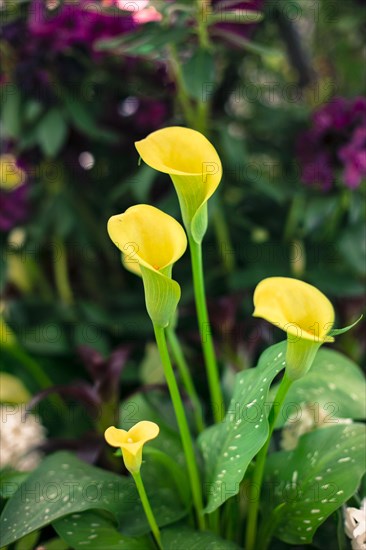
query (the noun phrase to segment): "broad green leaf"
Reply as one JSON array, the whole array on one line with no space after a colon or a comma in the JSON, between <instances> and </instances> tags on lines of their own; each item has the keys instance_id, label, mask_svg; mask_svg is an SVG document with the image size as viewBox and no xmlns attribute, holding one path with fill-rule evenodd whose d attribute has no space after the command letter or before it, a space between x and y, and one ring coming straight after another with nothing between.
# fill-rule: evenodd
<instances>
[{"instance_id":1,"label":"broad green leaf","mask_svg":"<svg viewBox=\"0 0 366 550\"><path fill-rule=\"evenodd\" d=\"M123 536L116 528L112 521L94 512L83 512L79 514L72 514L55 521L51 524L57 533L70 547L74 549L87 547L90 550L115 550L119 549L124 550L154 550L154 545L151 539L147 537L139 538L135 538Z\"/></svg>"},{"instance_id":2,"label":"broad green leaf","mask_svg":"<svg viewBox=\"0 0 366 550\"><path fill-rule=\"evenodd\" d=\"M98 509L110 512L120 524L120 531L126 535L144 535L149 529L133 480L129 477L123 477L86 464L68 452L58 452L44 459L40 467L31 474L7 503L0 519L0 526L2 538L0 546L7 545L35 530L39 529L66 515L92 509ZM159 525L166 525L184 517L186 511L176 498L176 492L165 479L164 471L159 463L154 463L152 458L142 467L142 474L152 507Z\"/></svg>"},{"instance_id":3,"label":"broad green leaf","mask_svg":"<svg viewBox=\"0 0 366 550\"><path fill-rule=\"evenodd\" d=\"M20 485L26 480L29 475L29 472L20 472L8 469L3 469L0 473L0 496L4 499L8 499L12 497L15 493Z\"/></svg>"},{"instance_id":4,"label":"broad green leaf","mask_svg":"<svg viewBox=\"0 0 366 550\"><path fill-rule=\"evenodd\" d=\"M208 101L206 96L208 88L212 94L215 76L214 59L212 54L206 50L200 50L202 49L196 51L189 61L182 65L182 71L184 86L188 95L193 98L200 101Z\"/></svg>"},{"instance_id":5,"label":"broad green leaf","mask_svg":"<svg viewBox=\"0 0 366 550\"><path fill-rule=\"evenodd\" d=\"M196 531L184 525L175 526L167 528L162 531L162 541L164 550L178 550L182 549L197 550L238 550L240 547L233 542L224 540L217 535L211 532L202 532Z\"/></svg>"},{"instance_id":6,"label":"broad green leaf","mask_svg":"<svg viewBox=\"0 0 366 550\"><path fill-rule=\"evenodd\" d=\"M311 368L305 377L293 383L287 395L281 412L278 418L277 427L283 426L290 415L301 417L303 407L310 404L314 411L315 422L321 412L324 417L323 422L330 424L336 424L338 418L345 418L362 419L366 418L366 382L361 370L353 361L336 351L326 348L321 348L318 352ZM271 395L275 394L276 388L272 388ZM282 350L285 350L285 342Z\"/></svg>"},{"instance_id":7,"label":"broad green leaf","mask_svg":"<svg viewBox=\"0 0 366 550\"><path fill-rule=\"evenodd\" d=\"M239 492L240 484L251 461L266 441L269 429L268 420L269 409L268 404L268 393L270 385L275 377L284 366L284 348L283 343L279 343L266 350L261 356L257 367L237 374L233 397L223 423L210 427L200 435L198 442L204 458L205 466L205 482L208 501L205 511L211 513L228 499Z\"/></svg>"},{"instance_id":8,"label":"broad green leaf","mask_svg":"<svg viewBox=\"0 0 366 550\"><path fill-rule=\"evenodd\" d=\"M38 124L38 140L44 154L50 157L54 157L61 149L66 139L68 130L66 122L62 113L57 109L52 109L45 114L45 115Z\"/></svg>"},{"instance_id":9,"label":"broad green leaf","mask_svg":"<svg viewBox=\"0 0 366 550\"><path fill-rule=\"evenodd\" d=\"M319 429L301 437L297 448L289 452L284 451L271 454L267 461L264 486L270 496L270 506L274 509L283 502L284 504L278 512L279 518L274 535L288 544L306 544L311 543L314 533L323 522L355 493L366 469L366 433L364 424L353 424L351 425L341 425ZM267 505L264 510L265 523L271 525L272 518Z\"/></svg>"}]
</instances>

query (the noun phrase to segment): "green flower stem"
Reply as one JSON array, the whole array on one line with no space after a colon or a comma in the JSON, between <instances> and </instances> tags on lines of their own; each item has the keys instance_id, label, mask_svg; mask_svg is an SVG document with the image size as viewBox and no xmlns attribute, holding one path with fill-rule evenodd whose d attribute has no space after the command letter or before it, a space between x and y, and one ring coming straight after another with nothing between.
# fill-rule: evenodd
<instances>
[{"instance_id":1,"label":"green flower stem","mask_svg":"<svg viewBox=\"0 0 366 550\"><path fill-rule=\"evenodd\" d=\"M160 531L151 508L147 494L142 480L140 472L136 472L131 474L135 482L146 517L157 544L160 550L163 550Z\"/></svg>"},{"instance_id":2,"label":"green flower stem","mask_svg":"<svg viewBox=\"0 0 366 550\"><path fill-rule=\"evenodd\" d=\"M173 45L169 45L168 49L170 64L171 71L177 86L177 97L182 109L184 117L189 125L193 128L195 127L196 115L192 106L190 99L186 93L184 81L180 63L177 55L175 47Z\"/></svg>"},{"instance_id":3,"label":"green flower stem","mask_svg":"<svg viewBox=\"0 0 366 550\"><path fill-rule=\"evenodd\" d=\"M251 483L249 502L250 502L247 519L246 543L245 550L256 550L257 524L261 489L264 472L264 468L268 449L277 418L281 409L286 396L292 382L287 376L285 372L272 405L269 416L269 433L266 442L257 455L254 471Z\"/></svg>"},{"instance_id":4,"label":"green flower stem","mask_svg":"<svg viewBox=\"0 0 366 550\"><path fill-rule=\"evenodd\" d=\"M200 333L210 392L213 415L215 422L221 422L224 417L224 402L221 389L217 363L215 353L211 332L206 302L203 271L202 256L202 247L201 243L197 243L193 238L189 237L189 244L190 248L193 277L195 299Z\"/></svg>"},{"instance_id":5,"label":"green flower stem","mask_svg":"<svg viewBox=\"0 0 366 550\"><path fill-rule=\"evenodd\" d=\"M166 332L169 345L175 362L179 370L179 373L183 383L185 390L191 401L193 406L195 420L197 429L199 433L203 431L205 427L202 412L202 407L193 382L189 368L186 361L178 338L173 328L168 328Z\"/></svg>"},{"instance_id":6,"label":"green flower stem","mask_svg":"<svg viewBox=\"0 0 366 550\"><path fill-rule=\"evenodd\" d=\"M208 33L207 28L207 17L208 13L207 13L210 8L209 2L206 0L197 0L197 28L200 45L203 49L209 48L210 42Z\"/></svg>"},{"instance_id":7,"label":"green flower stem","mask_svg":"<svg viewBox=\"0 0 366 550\"><path fill-rule=\"evenodd\" d=\"M74 301L71 287L68 275L67 254L66 246L60 238L56 237L53 252L54 271L55 281L59 296L64 304L71 305Z\"/></svg>"},{"instance_id":8,"label":"green flower stem","mask_svg":"<svg viewBox=\"0 0 366 550\"><path fill-rule=\"evenodd\" d=\"M191 487L194 505L196 510L198 525L202 531L205 527L205 521L203 513L203 505L201 483L197 465L191 436L183 405L169 356L164 329L154 324L154 329L157 345L160 353L165 375L173 405L179 429L186 461Z\"/></svg>"}]
</instances>

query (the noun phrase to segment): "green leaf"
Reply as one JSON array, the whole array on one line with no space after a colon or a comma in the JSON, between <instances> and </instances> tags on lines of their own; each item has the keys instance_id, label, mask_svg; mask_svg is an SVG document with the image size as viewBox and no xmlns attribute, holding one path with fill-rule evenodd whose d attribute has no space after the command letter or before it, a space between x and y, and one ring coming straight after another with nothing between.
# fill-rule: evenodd
<instances>
[{"instance_id":1,"label":"green leaf","mask_svg":"<svg viewBox=\"0 0 366 550\"><path fill-rule=\"evenodd\" d=\"M50 157L54 157L60 151L66 140L68 128L64 117L60 110L56 109L52 109L46 113L39 123L37 131L38 135L38 140L44 154Z\"/></svg>"},{"instance_id":2,"label":"green leaf","mask_svg":"<svg viewBox=\"0 0 366 550\"><path fill-rule=\"evenodd\" d=\"M32 550L35 548L38 541L40 537L40 533L39 531L35 531L35 532L30 533L18 541L16 545L14 550Z\"/></svg>"},{"instance_id":3,"label":"green leaf","mask_svg":"<svg viewBox=\"0 0 366 550\"><path fill-rule=\"evenodd\" d=\"M57 109L52 109L47 112L38 125L38 140L43 152L46 156L53 157L60 151L66 139L67 133L67 125L63 114Z\"/></svg>"},{"instance_id":4,"label":"green leaf","mask_svg":"<svg viewBox=\"0 0 366 550\"><path fill-rule=\"evenodd\" d=\"M0 518L1 546L7 545L35 530L39 529L64 516L92 509L104 510L112 514L120 524L120 531L127 536L141 535L150 531L133 480L128 477L123 477L86 464L68 452L58 452L44 459L40 467L31 474L7 503ZM163 526L181 519L186 513L185 508L177 501L176 492L166 481L162 467L151 458L142 468L142 474L152 507L159 525Z\"/></svg>"},{"instance_id":5,"label":"green leaf","mask_svg":"<svg viewBox=\"0 0 366 550\"><path fill-rule=\"evenodd\" d=\"M51 524L59 536L73 549L83 548L87 545L88 550L115 550L119 549L124 550L145 550L154 549L154 545L151 539L146 537L140 538L134 538L123 536L116 528L112 521L94 512L83 512L79 514L73 514L60 519Z\"/></svg>"},{"instance_id":6,"label":"green leaf","mask_svg":"<svg viewBox=\"0 0 366 550\"><path fill-rule=\"evenodd\" d=\"M0 474L0 496L4 499L8 499L12 497L20 485L22 483L26 480L29 475L29 472L18 472L18 471L3 469Z\"/></svg>"},{"instance_id":7,"label":"green leaf","mask_svg":"<svg viewBox=\"0 0 366 550\"><path fill-rule=\"evenodd\" d=\"M62 99L74 126L88 136L104 142L111 143L116 142L118 138L117 134L111 131L101 128L98 124L93 115L93 111L87 108L86 104L85 104L63 90L62 95Z\"/></svg>"},{"instance_id":8,"label":"green leaf","mask_svg":"<svg viewBox=\"0 0 366 550\"><path fill-rule=\"evenodd\" d=\"M6 85L3 93L2 112L2 128L5 136L13 138L19 138L21 131L21 107L22 101L20 91L13 85Z\"/></svg>"},{"instance_id":9,"label":"green leaf","mask_svg":"<svg viewBox=\"0 0 366 550\"><path fill-rule=\"evenodd\" d=\"M348 326L340 329L332 329L329 333L330 336L336 336L347 332L359 323L363 317L363 315L361 315L355 322Z\"/></svg>"},{"instance_id":10,"label":"green leaf","mask_svg":"<svg viewBox=\"0 0 366 550\"><path fill-rule=\"evenodd\" d=\"M199 532L183 525L166 528L161 532L163 545L166 550L176 550L186 548L193 550L237 550L241 547L230 541L224 540L212 532Z\"/></svg>"},{"instance_id":11,"label":"green leaf","mask_svg":"<svg viewBox=\"0 0 366 550\"><path fill-rule=\"evenodd\" d=\"M319 429L300 438L299 445L294 451L273 453L267 461L264 487L268 489L271 507L275 508L284 501L284 505L278 512L280 519L274 534L281 540L290 544L306 544L311 543L314 533L325 520L354 494L366 469L365 458L365 426L361 424L342 425ZM268 507L264 512L266 523L270 524L272 520Z\"/></svg>"},{"instance_id":12,"label":"green leaf","mask_svg":"<svg viewBox=\"0 0 366 550\"><path fill-rule=\"evenodd\" d=\"M194 99L201 101L207 101L206 94L208 85L210 88L210 93L212 93L212 88L214 84L215 76L214 58L212 54L206 50L199 49L194 54L189 60L189 61L182 65L182 71L184 86L188 95Z\"/></svg>"},{"instance_id":13,"label":"green leaf","mask_svg":"<svg viewBox=\"0 0 366 550\"><path fill-rule=\"evenodd\" d=\"M284 346L282 342L266 350L261 356L257 367L237 374L234 394L224 421L204 431L200 436L198 442L205 460L205 478L208 501L205 511L210 513L220 506L229 498L238 493L240 484L250 463L267 439L269 430L268 419L269 410L268 403L268 394L270 385L275 377L284 367Z\"/></svg>"},{"instance_id":14,"label":"green leaf","mask_svg":"<svg viewBox=\"0 0 366 550\"><path fill-rule=\"evenodd\" d=\"M278 418L277 427L282 426L291 415L301 416L303 407L309 404L314 408L314 421L322 411L325 416L324 422L330 424L337 423L337 418L345 418L362 419L366 418L366 383L361 369L352 361L339 352L326 348L321 348L316 355L313 365L306 376L293 383L287 395L281 412ZM277 388L275 386L271 391L271 396L274 396ZM283 352L287 344L283 343Z\"/></svg>"}]
</instances>

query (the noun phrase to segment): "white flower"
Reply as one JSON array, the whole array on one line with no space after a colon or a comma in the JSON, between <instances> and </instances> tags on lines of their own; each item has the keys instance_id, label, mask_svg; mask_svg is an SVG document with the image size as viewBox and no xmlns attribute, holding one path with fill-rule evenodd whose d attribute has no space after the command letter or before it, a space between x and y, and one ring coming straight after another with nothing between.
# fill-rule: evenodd
<instances>
[{"instance_id":1,"label":"white flower","mask_svg":"<svg viewBox=\"0 0 366 550\"><path fill-rule=\"evenodd\" d=\"M351 545L353 550L366 550L366 497L361 504L361 508L359 509L352 507L347 507L345 510L345 531L347 535L351 540Z\"/></svg>"},{"instance_id":2,"label":"white flower","mask_svg":"<svg viewBox=\"0 0 366 550\"><path fill-rule=\"evenodd\" d=\"M45 441L45 429L40 422L39 418L33 414L28 414L24 405L5 405L0 407L0 469L7 466L20 471L27 471L32 470L37 467L40 462L42 455L37 448Z\"/></svg>"},{"instance_id":3,"label":"white flower","mask_svg":"<svg viewBox=\"0 0 366 550\"><path fill-rule=\"evenodd\" d=\"M297 446L299 438L304 434L319 428L324 428L338 424L348 424L353 423L351 419L334 417L330 418L329 414L320 406L315 407L308 405L303 405L300 411L289 416L282 431L280 445L282 449L289 451L295 449Z\"/></svg>"}]
</instances>

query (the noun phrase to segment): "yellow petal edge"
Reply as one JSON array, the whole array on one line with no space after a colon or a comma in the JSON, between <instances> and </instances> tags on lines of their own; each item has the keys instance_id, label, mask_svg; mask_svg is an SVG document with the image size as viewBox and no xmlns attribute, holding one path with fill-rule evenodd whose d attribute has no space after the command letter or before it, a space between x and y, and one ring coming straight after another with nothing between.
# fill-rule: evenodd
<instances>
[{"instance_id":1,"label":"yellow petal edge","mask_svg":"<svg viewBox=\"0 0 366 550\"><path fill-rule=\"evenodd\" d=\"M262 318L284 330L289 335L314 342L330 342L335 339L328 335L334 323L335 316L333 306L326 296L315 287L300 280L284 277L271 277L261 281L256 288L254 294L254 304L255 308L253 316Z\"/></svg>"}]
</instances>

